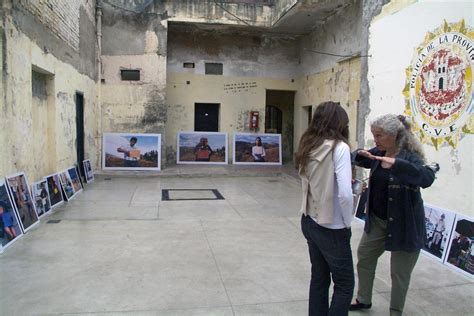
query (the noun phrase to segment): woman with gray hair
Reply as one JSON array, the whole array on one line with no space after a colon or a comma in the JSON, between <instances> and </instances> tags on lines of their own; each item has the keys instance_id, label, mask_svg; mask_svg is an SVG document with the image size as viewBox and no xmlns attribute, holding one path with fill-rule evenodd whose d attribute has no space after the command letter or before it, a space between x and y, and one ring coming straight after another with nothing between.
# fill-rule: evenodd
<instances>
[{"instance_id":1,"label":"woman with gray hair","mask_svg":"<svg viewBox=\"0 0 474 316\"><path fill-rule=\"evenodd\" d=\"M372 292L375 273L378 258L386 251L391 251L391 273L392 283L390 307L390 315L402 315L411 275L426 237L426 229L424 221L424 207L419 188L428 188L435 180L435 170L425 165L423 151L421 145L411 132L411 125L405 117L401 115L388 114L377 118L371 124L371 131L373 135L376 147L369 150L360 149L353 152L353 163L358 166L371 169L366 206L367 217L362 237L357 251L358 257L357 269L359 282L357 296L355 302L351 305L350 310L370 309L372 305Z\"/></svg>"}]
</instances>

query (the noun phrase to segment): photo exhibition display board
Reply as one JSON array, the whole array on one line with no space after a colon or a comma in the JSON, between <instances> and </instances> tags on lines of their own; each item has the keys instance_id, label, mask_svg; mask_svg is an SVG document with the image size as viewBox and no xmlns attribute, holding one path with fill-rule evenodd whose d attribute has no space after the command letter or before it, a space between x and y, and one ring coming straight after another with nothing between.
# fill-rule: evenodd
<instances>
[{"instance_id":1,"label":"photo exhibition display board","mask_svg":"<svg viewBox=\"0 0 474 316\"><path fill-rule=\"evenodd\" d=\"M228 140L227 133L209 132L178 132L177 137L177 164L227 164L228 160L227 156L228 150Z\"/></svg>"},{"instance_id":2,"label":"photo exhibition display board","mask_svg":"<svg viewBox=\"0 0 474 316\"><path fill-rule=\"evenodd\" d=\"M282 165L282 153L281 134L266 134L244 133L234 133L233 152L233 164L262 165Z\"/></svg>"}]
</instances>

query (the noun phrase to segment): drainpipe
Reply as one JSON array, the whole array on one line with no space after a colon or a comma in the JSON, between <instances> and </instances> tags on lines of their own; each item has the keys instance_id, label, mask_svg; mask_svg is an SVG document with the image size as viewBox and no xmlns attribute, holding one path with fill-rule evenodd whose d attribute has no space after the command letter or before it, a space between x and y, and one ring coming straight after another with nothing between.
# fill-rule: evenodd
<instances>
[{"instance_id":1,"label":"drainpipe","mask_svg":"<svg viewBox=\"0 0 474 316\"><path fill-rule=\"evenodd\" d=\"M102 15L102 0L97 0L96 5L96 26L97 32L96 30L97 40L97 78L98 82L97 93L97 97L98 119L98 133L97 138L99 138L99 147L103 145L100 139L102 136L102 107L101 100L102 70L101 49L102 31L101 33ZM100 153L102 152L102 148L100 148L98 163L99 167L101 164Z\"/></svg>"}]
</instances>

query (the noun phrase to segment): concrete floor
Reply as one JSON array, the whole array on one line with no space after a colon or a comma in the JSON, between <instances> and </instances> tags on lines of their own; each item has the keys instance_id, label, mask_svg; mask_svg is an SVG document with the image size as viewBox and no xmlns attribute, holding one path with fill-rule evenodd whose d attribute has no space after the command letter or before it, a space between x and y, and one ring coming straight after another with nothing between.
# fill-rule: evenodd
<instances>
[{"instance_id":1,"label":"concrete floor","mask_svg":"<svg viewBox=\"0 0 474 316\"><path fill-rule=\"evenodd\" d=\"M300 188L296 179L283 175L269 177L202 177L198 178L168 177L113 177L110 181L101 176L72 201L61 206L0 256L0 315L63 314L120 315L306 315L310 267L306 244L299 227ZM406 315L474 315L474 282L425 256L421 256L414 272L406 306ZM388 315L390 291L389 255L385 254L379 262L372 310L350 315ZM213 201L161 201L161 189L205 189L218 189L225 199ZM362 224L354 220L352 242L354 255L362 232ZM50 219L62 220L56 224L47 224Z\"/></svg>"}]
</instances>

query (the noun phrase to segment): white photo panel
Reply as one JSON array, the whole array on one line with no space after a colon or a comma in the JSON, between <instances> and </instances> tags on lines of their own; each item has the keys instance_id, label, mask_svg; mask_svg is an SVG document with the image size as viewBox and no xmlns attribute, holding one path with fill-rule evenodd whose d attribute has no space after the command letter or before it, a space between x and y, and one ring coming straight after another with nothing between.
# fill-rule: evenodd
<instances>
[{"instance_id":1,"label":"white photo panel","mask_svg":"<svg viewBox=\"0 0 474 316\"><path fill-rule=\"evenodd\" d=\"M177 132L177 164L228 164L228 140L227 133L209 132Z\"/></svg>"}]
</instances>

